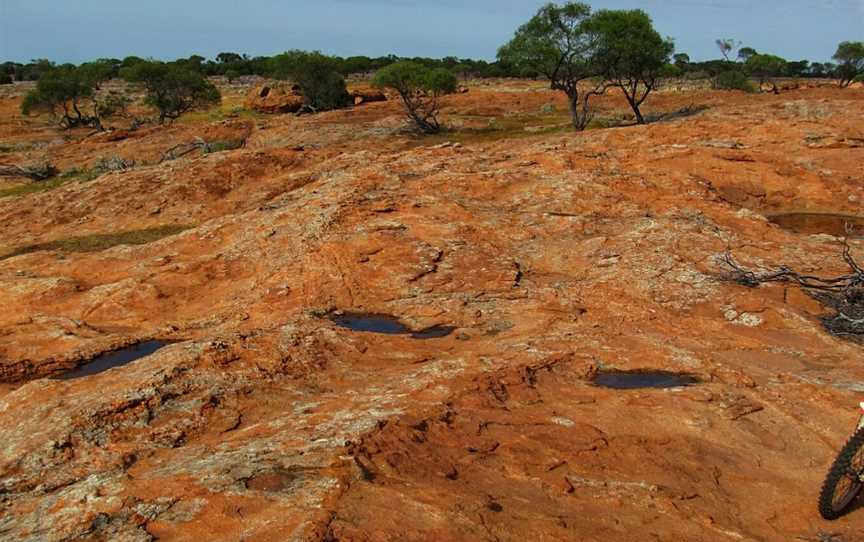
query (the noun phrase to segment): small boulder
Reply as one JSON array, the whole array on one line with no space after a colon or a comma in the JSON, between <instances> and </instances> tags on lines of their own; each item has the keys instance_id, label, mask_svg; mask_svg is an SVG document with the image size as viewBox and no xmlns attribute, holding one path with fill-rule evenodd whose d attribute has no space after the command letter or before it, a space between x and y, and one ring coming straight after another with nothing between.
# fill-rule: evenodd
<instances>
[{"instance_id":1,"label":"small boulder","mask_svg":"<svg viewBox=\"0 0 864 542\"><path fill-rule=\"evenodd\" d=\"M370 88L362 88L360 89L354 89L351 93L355 105L359 105L365 103L380 102L387 101L387 96L382 91Z\"/></svg>"}]
</instances>

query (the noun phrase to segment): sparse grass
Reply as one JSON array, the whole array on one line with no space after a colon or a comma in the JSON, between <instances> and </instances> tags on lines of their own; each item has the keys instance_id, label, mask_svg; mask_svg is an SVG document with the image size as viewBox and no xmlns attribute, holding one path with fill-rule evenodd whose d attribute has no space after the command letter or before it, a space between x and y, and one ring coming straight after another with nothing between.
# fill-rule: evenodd
<instances>
[{"instance_id":1,"label":"sparse grass","mask_svg":"<svg viewBox=\"0 0 864 542\"><path fill-rule=\"evenodd\" d=\"M97 252L120 245L142 245L154 242L166 237L178 234L193 227L189 225L167 225L150 228L109 234L98 234L70 237L47 242L19 247L7 253L0 255L0 260L40 251L55 251L63 253L76 253Z\"/></svg>"},{"instance_id":2,"label":"sparse grass","mask_svg":"<svg viewBox=\"0 0 864 542\"><path fill-rule=\"evenodd\" d=\"M35 149L40 145L32 143L22 143L24 142L12 145L8 144L0 144L0 154L12 153L17 152L23 152Z\"/></svg>"},{"instance_id":3,"label":"sparse grass","mask_svg":"<svg viewBox=\"0 0 864 542\"><path fill-rule=\"evenodd\" d=\"M18 196L49 191L72 181L74 179L63 177L63 175L42 181L34 181L0 190L0 198L7 197Z\"/></svg>"},{"instance_id":4,"label":"sparse grass","mask_svg":"<svg viewBox=\"0 0 864 542\"><path fill-rule=\"evenodd\" d=\"M249 119L256 120L264 117L265 115L252 110L245 109L242 104L243 96L223 96L222 103L207 110L195 111L185 114L175 121L177 124L190 125L222 121L229 118L238 119Z\"/></svg>"},{"instance_id":5,"label":"sparse grass","mask_svg":"<svg viewBox=\"0 0 864 542\"><path fill-rule=\"evenodd\" d=\"M202 150L204 154L216 153L241 148L245 142L242 138L237 140L224 140L209 142L206 145Z\"/></svg>"},{"instance_id":6,"label":"sparse grass","mask_svg":"<svg viewBox=\"0 0 864 542\"><path fill-rule=\"evenodd\" d=\"M423 145L441 143L447 141L457 142L463 144L477 144L549 134L566 132L573 129L568 115L551 112L551 114L512 115L495 117L469 116L454 117L469 126L446 129L437 135L418 137L417 142Z\"/></svg>"},{"instance_id":7,"label":"sparse grass","mask_svg":"<svg viewBox=\"0 0 864 542\"><path fill-rule=\"evenodd\" d=\"M84 182L91 181L110 171L124 171L134 167L134 163L115 156L108 158L100 158L92 168L73 167L52 178L40 181L34 181L4 189L0 189L0 198L24 195L49 191L72 182Z\"/></svg>"}]
</instances>

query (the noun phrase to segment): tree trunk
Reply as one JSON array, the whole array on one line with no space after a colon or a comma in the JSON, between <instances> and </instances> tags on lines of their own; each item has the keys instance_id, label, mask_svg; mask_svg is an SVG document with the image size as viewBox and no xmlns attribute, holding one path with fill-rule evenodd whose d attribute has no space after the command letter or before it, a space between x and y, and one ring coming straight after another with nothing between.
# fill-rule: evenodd
<instances>
[{"instance_id":1,"label":"tree trunk","mask_svg":"<svg viewBox=\"0 0 864 542\"><path fill-rule=\"evenodd\" d=\"M584 92L580 99L578 90L574 89L566 92L568 97L568 104L570 112L572 125L576 131L584 131L588 126L594 115L590 111L589 101L593 92Z\"/></svg>"},{"instance_id":2,"label":"tree trunk","mask_svg":"<svg viewBox=\"0 0 864 542\"><path fill-rule=\"evenodd\" d=\"M632 86L632 91L628 93L628 88L623 85L619 85L624 94L626 99L634 113L638 125L647 124L640 110L640 106L650 91L650 87L641 100L637 101L638 82L635 82Z\"/></svg>"},{"instance_id":3,"label":"tree trunk","mask_svg":"<svg viewBox=\"0 0 864 542\"><path fill-rule=\"evenodd\" d=\"M568 102L571 118L571 123L576 131L582 131L585 127L584 117L580 108L578 92L573 93L568 93Z\"/></svg>"}]
</instances>

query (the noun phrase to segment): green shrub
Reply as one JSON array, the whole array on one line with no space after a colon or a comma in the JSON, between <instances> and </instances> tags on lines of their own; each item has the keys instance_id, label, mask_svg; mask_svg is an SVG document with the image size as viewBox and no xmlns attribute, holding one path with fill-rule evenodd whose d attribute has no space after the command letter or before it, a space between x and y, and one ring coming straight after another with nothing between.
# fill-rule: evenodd
<instances>
[{"instance_id":1,"label":"green shrub","mask_svg":"<svg viewBox=\"0 0 864 542\"><path fill-rule=\"evenodd\" d=\"M128 109L132 102L130 97L122 93L115 91L110 91L104 96L97 100L97 109L98 113L101 118L108 118L114 116L126 117L128 113Z\"/></svg>"},{"instance_id":2,"label":"green shrub","mask_svg":"<svg viewBox=\"0 0 864 542\"><path fill-rule=\"evenodd\" d=\"M13 80L11 75L7 73L0 73L0 85L5 85L12 84Z\"/></svg>"},{"instance_id":3,"label":"green shrub","mask_svg":"<svg viewBox=\"0 0 864 542\"><path fill-rule=\"evenodd\" d=\"M408 115L423 132L431 134L439 132L441 127L437 117L440 111L440 103L439 99L442 95L454 92L457 86L456 76L451 72L443 68L428 68L420 64L409 61L400 61L383 68L376 73L372 83L375 88L388 88L395 91L400 95Z\"/></svg>"},{"instance_id":4,"label":"green shrub","mask_svg":"<svg viewBox=\"0 0 864 542\"><path fill-rule=\"evenodd\" d=\"M318 52L290 51L272 58L272 71L275 78L282 79L290 79L300 87L304 100L304 105L316 111L337 109L345 107L353 103L352 97L348 93L344 78L339 71L339 63L337 59L322 54Z\"/></svg>"},{"instance_id":5,"label":"green shrub","mask_svg":"<svg viewBox=\"0 0 864 542\"><path fill-rule=\"evenodd\" d=\"M198 72L188 66L174 63L169 64L153 61L142 61L121 70L121 76L129 82L141 84L146 91L144 103L157 109L159 114L159 121L163 124L167 119L174 120L187 112L220 103L221 95L216 87Z\"/></svg>"},{"instance_id":6,"label":"green shrub","mask_svg":"<svg viewBox=\"0 0 864 542\"><path fill-rule=\"evenodd\" d=\"M720 73L712 79L712 88L719 90L739 90L750 93L757 91L747 75L740 71L735 70L731 70Z\"/></svg>"}]
</instances>

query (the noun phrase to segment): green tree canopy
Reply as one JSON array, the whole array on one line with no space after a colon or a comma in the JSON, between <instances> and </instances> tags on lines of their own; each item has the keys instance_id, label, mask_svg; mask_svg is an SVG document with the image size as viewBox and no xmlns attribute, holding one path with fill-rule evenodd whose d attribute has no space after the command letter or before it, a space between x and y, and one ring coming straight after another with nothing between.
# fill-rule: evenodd
<instances>
[{"instance_id":1,"label":"green tree canopy","mask_svg":"<svg viewBox=\"0 0 864 542\"><path fill-rule=\"evenodd\" d=\"M689 55L685 53L678 53L673 56L674 65L683 70L688 68L691 62L691 59Z\"/></svg>"},{"instance_id":2,"label":"green tree canopy","mask_svg":"<svg viewBox=\"0 0 864 542\"><path fill-rule=\"evenodd\" d=\"M748 59L755 55L759 54L754 48L750 47L742 47L738 52L738 56L739 60L746 63Z\"/></svg>"},{"instance_id":3,"label":"green tree canopy","mask_svg":"<svg viewBox=\"0 0 864 542\"><path fill-rule=\"evenodd\" d=\"M773 93L780 94L774 78L784 75L787 65L787 61L777 56L766 54L757 54L750 57L745 64L746 70L753 76L759 79L760 87L767 83L771 85Z\"/></svg>"},{"instance_id":4,"label":"green tree canopy","mask_svg":"<svg viewBox=\"0 0 864 542\"><path fill-rule=\"evenodd\" d=\"M674 50L674 44L669 40L664 38L654 29L651 18L643 10L601 10L591 17L588 28L596 37L596 49L593 60L599 73L605 78L608 83L621 89L632 109L639 124L644 124L645 120L641 112L640 107L657 85Z\"/></svg>"},{"instance_id":5,"label":"green tree canopy","mask_svg":"<svg viewBox=\"0 0 864 542\"><path fill-rule=\"evenodd\" d=\"M60 125L67 129L82 125L88 125L101 128L95 102L95 89L103 74L99 70L86 66L79 67L69 64L51 68L41 74L35 89L26 94L21 106L22 113L28 115L34 112L47 112L58 118Z\"/></svg>"},{"instance_id":6,"label":"green tree canopy","mask_svg":"<svg viewBox=\"0 0 864 542\"><path fill-rule=\"evenodd\" d=\"M140 84L144 87L146 94L144 102L158 110L160 123L168 119L172 120L191 110L217 104L221 101L221 96L217 88L199 73L186 66L174 63L169 64L155 61L141 61L121 70L121 76L129 82Z\"/></svg>"},{"instance_id":7,"label":"green tree canopy","mask_svg":"<svg viewBox=\"0 0 864 542\"><path fill-rule=\"evenodd\" d=\"M864 43L860 42L856 42L844 41L838 45L837 50L832 58L838 62L837 73L840 79L840 83L841 87L847 87L864 69Z\"/></svg>"},{"instance_id":8,"label":"green tree canopy","mask_svg":"<svg viewBox=\"0 0 864 542\"><path fill-rule=\"evenodd\" d=\"M593 61L596 41L595 35L588 31L587 24L591 14L591 8L582 2L569 2L560 6L550 3L540 8L534 16L517 30L513 39L498 50L498 59L500 63L512 66L524 74L538 73L549 80L552 89L562 91L567 95L573 124L578 131L586 127L591 117L588 104L591 95L600 92L599 88L580 94L580 83L598 74Z\"/></svg>"},{"instance_id":9,"label":"green tree canopy","mask_svg":"<svg viewBox=\"0 0 864 542\"><path fill-rule=\"evenodd\" d=\"M420 64L410 61L400 61L380 69L375 75L372 84L377 88L389 88L398 93L403 102L407 114L420 130L426 133L437 133L441 128L438 116L440 109L440 96L456 91L457 83L456 76L451 72L443 68L428 68Z\"/></svg>"},{"instance_id":10,"label":"green tree canopy","mask_svg":"<svg viewBox=\"0 0 864 542\"><path fill-rule=\"evenodd\" d=\"M221 52L216 57L217 62L224 64L227 64L240 62L244 59L240 54L231 52Z\"/></svg>"}]
</instances>

